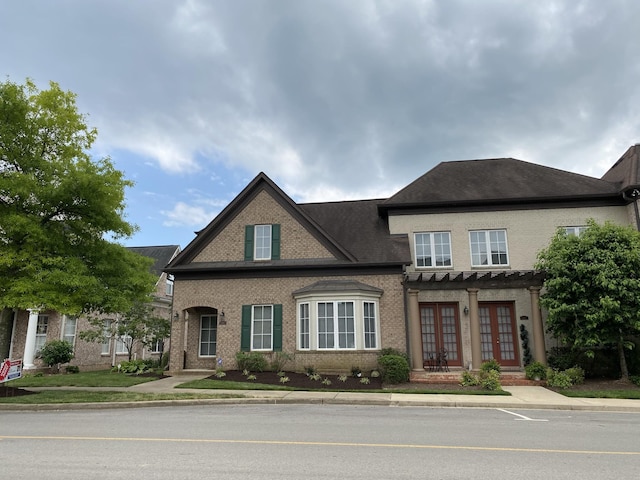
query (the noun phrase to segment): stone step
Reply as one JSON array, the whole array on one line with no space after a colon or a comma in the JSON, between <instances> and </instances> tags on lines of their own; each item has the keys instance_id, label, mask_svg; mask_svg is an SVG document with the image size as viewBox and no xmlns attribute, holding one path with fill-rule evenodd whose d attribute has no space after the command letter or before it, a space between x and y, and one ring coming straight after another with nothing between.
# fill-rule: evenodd
<instances>
[{"instance_id":1,"label":"stone step","mask_svg":"<svg viewBox=\"0 0 640 480\"><path fill-rule=\"evenodd\" d=\"M410 382L415 383L460 383L463 369L452 369L448 372L411 371L410 376ZM544 384L542 382L525 379L525 372L516 371L508 372L501 372L500 379L501 385L506 386L532 386ZM479 372L473 372L477 374Z\"/></svg>"}]
</instances>

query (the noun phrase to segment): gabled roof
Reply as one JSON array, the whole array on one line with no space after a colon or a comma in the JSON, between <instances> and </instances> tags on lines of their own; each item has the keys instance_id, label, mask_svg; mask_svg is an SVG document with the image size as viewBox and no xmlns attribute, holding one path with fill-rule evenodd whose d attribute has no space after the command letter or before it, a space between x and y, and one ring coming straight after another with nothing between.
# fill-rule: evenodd
<instances>
[{"instance_id":1,"label":"gabled roof","mask_svg":"<svg viewBox=\"0 0 640 480\"><path fill-rule=\"evenodd\" d=\"M619 192L615 185L607 181L510 158L490 159L445 162L441 163L381 204L382 209L395 206L406 207L421 205L484 204L509 203L533 203L593 198L598 197L617 197Z\"/></svg>"},{"instance_id":2,"label":"gabled roof","mask_svg":"<svg viewBox=\"0 0 640 480\"><path fill-rule=\"evenodd\" d=\"M619 191L625 191L640 186L640 170L639 166L640 160L640 144L636 144L628 149L625 153L605 174L601 179L615 185Z\"/></svg>"},{"instance_id":3,"label":"gabled roof","mask_svg":"<svg viewBox=\"0 0 640 480\"><path fill-rule=\"evenodd\" d=\"M148 257L154 260L154 263L151 268L152 273L159 277L162 273L165 266L177 255L180 250L179 245L166 245L164 246L151 246L131 247L127 247L127 249L142 256Z\"/></svg>"},{"instance_id":4,"label":"gabled roof","mask_svg":"<svg viewBox=\"0 0 640 480\"><path fill-rule=\"evenodd\" d=\"M326 265L351 265L369 263L395 263L401 265L410 263L410 257L407 237L403 236L404 240L392 237L382 219L378 216L377 207L378 201L345 202L310 204L297 204L287 195L265 174L261 172L243 190L219 215L203 229L196 233L196 237L170 264L168 270L174 272L191 268L189 264L260 192L265 191L270 195L295 219L328 250L334 255L335 259L323 260L319 262ZM260 269L299 266L318 267L318 259L285 260L260 262ZM246 262L211 262L200 267L208 269L246 269Z\"/></svg>"}]
</instances>

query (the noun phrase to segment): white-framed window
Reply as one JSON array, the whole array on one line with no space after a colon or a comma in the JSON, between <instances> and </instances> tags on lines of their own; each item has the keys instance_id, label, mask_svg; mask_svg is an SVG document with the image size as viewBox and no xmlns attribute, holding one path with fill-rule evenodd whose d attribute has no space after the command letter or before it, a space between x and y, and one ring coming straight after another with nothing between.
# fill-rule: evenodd
<instances>
[{"instance_id":1,"label":"white-framed window","mask_svg":"<svg viewBox=\"0 0 640 480\"><path fill-rule=\"evenodd\" d=\"M113 320L111 319L104 319L103 322L103 341L101 347L101 355L109 355L111 346L111 328Z\"/></svg>"},{"instance_id":2,"label":"white-framed window","mask_svg":"<svg viewBox=\"0 0 640 480\"><path fill-rule=\"evenodd\" d=\"M271 260L272 233L272 225L255 225L254 230L254 260Z\"/></svg>"},{"instance_id":3,"label":"white-framed window","mask_svg":"<svg viewBox=\"0 0 640 480\"><path fill-rule=\"evenodd\" d=\"M310 347L310 317L309 310L310 306L309 303L300 303L299 306L299 349L304 350L308 350Z\"/></svg>"},{"instance_id":4,"label":"white-framed window","mask_svg":"<svg viewBox=\"0 0 640 480\"><path fill-rule=\"evenodd\" d=\"M476 231L470 231L470 241L472 266L504 266L509 264L508 255L506 230L480 230Z\"/></svg>"},{"instance_id":5,"label":"white-framed window","mask_svg":"<svg viewBox=\"0 0 640 480\"><path fill-rule=\"evenodd\" d=\"M415 264L417 268L426 267L452 267L451 242L449 232L421 232L414 234L415 254Z\"/></svg>"},{"instance_id":6,"label":"white-framed window","mask_svg":"<svg viewBox=\"0 0 640 480\"><path fill-rule=\"evenodd\" d=\"M377 348L377 337L376 306L375 302L365 302L363 304L363 318L364 340L364 349L373 349Z\"/></svg>"},{"instance_id":7,"label":"white-framed window","mask_svg":"<svg viewBox=\"0 0 640 480\"><path fill-rule=\"evenodd\" d=\"M131 336L125 333L125 334L121 335L117 337L116 346L116 355L129 355L129 349L131 348L133 340Z\"/></svg>"},{"instance_id":8,"label":"white-framed window","mask_svg":"<svg viewBox=\"0 0 640 480\"><path fill-rule=\"evenodd\" d=\"M252 305L251 332L251 351L271 351L273 348L273 305Z\"/></svg>"},{"instance_id":9,"label":"white-framed window","mask_svg":"<svg viewBox=\"0 0 640 480\"><path fill-rule=\"evenodd\" d=\"M48 315L38 315L37 325L36 330L35 347L35 351L38 352L40 351L46 342L48 329L49 317Z\"/></svg>"},{"instance_id":10,"label":"white-framed window","mask_svg":"<svg viewBox=\"0 0 640 480\"><path fill-rule=\"evenodd\" d=\"M355 349L355 328L354 305L354 301L335 301L331 302L317 302L317 311L318 349Z\"/></svg>"},{"instance_id":11,"label":"white-framed window","mask_svg":"<svg viewBox=\"0 0 640 480\"><path fill-rule=\"evenodd\" d=\"M217 314L208 314L206 315L201 315L200 320L200 341L199 356L204 357L216 357L217 341Z\"/></svg>"},{"instance_id":12,"label":"white-framed window","mask_svg":"<svg viewBox=\"0 0 640 480\"><path fill-rule=\"evenodd\" d=\"M151 343L149 347L149 351L152 353L159 353L163 352L164 346L164 341L160 339L157 339Z\"/></svg>"},{"instance_id":13,"label":"white-framed window","mask_svg":"<svg viewBox=\"0 0 640 480\"><path fill-rule=\"evenodd\" d=\"M165 294L168 296L172 296L173 294L174 282L172 278L167 277L166 282L166 287Z\"/></svg>"},{"instance_id":14,"label":"white-framed window","mask_svg":"<svg viewBox=\"0 0 640 480\"><path fill-rule=\"evenodd\" d=\"M75 347L76 332L77 326L77 317L65 315L64 320L64 325L62 333L62 340L66 341Z\"/></svg>"},{"instance_id":15,"label":"white-framed window","mask_svg":"<svg viewBox=\"0 0 640 480\"><path fill-rule=\"evenodd\" d=\"M298 350L374 350L379 348L379 330L378 303L377 299L365 299L363 295L355 295L351 298L329 298L319 295L309 299L298 299Z\"/></svg>"},{"instance_id":16,"label":"white-framed window","mask_svg":"<svg viewBox=\"0 0 640 480\"><path fill-rule=\"evenodd\" d=\"M571 226L567 227L564 227L565 234L570 235L580 236L583 233L588 229L588 226Z\"/></svg>"}]
</instances>

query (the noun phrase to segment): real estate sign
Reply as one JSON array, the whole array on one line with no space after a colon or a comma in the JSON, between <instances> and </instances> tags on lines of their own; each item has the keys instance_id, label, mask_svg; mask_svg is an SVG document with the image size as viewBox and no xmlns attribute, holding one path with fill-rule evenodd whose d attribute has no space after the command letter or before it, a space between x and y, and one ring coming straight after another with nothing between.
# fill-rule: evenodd
<instances>
[{"instance_id":1,"label":"real estate sign","mask_svg":"<svg viewBox=\"0 0 640 480\"><path fill-rule=\"evenodd\" d=\"M13 360L7 359L0 363L0 383L3 383L7 381L20 378L22 375L22 360Z\"/></svg>"}]
</instances>

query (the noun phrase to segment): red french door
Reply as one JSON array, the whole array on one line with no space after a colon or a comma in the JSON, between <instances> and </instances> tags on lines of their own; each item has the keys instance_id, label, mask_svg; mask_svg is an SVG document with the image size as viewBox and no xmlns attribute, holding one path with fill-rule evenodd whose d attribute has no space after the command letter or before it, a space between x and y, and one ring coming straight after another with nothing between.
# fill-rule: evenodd
<instances>
[{"instance_id":1,"label":"red french door","mask_svg":"<svg viewBox=\"0 0 640 480\"><path fill-rule=\"evenodd\" d=\"M492 303L479 303L479 315L481 334L481 341L482 361L494 359L503 366L520 366L518 351L517 334L513 303L508 302L502 303Z\"/></svg>"},{"instance_id":2,"label":"red french door","mask_svg":"<svg viewBox=\"0 0 640 480\"><path fill-rule=\"evenodd\" d=\"M431 359L435 358L442 349L446 350L448 366L462 366L462 358L460 344L459 312L458 305L454 303L429 303L431 304L420 304L420 310L422 333L422 344L424 365L427 366Z\"/></svg>"}]
</instances>

